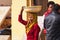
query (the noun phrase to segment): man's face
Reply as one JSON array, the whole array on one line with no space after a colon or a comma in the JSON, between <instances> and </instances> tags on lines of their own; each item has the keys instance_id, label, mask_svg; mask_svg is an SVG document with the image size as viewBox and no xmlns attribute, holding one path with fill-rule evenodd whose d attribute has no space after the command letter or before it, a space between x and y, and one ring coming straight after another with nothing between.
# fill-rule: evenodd
<instances>
[{"instance_id":1,"label":"man's face","mask_svg":"<svg viewBox=\"0 0 60 40\"><path fill-rule=\"evenodd\" d=\"M58 11L60 14L60 9Z\"/></svg>"},{"instance_id":2,"label":"man's face","mask_svg":"<svg viewBox=\"0 0 60 40\"><path fill-rule=\"evenodd\" d=\"M53 5L50 4L48 8L49 11L51 12L53 9Z\"/></svg>"}]
</instances>

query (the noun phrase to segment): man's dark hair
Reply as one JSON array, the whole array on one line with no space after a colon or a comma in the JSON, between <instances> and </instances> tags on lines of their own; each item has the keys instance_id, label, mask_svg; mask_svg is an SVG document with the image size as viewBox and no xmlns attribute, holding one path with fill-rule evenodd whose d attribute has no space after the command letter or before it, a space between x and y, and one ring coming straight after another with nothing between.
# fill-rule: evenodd
<instances>
[{"instance_id":1,"label":"man's dark hair","mask_svg":"<svg viewBox=\"0 0 60 40\"><path fill-rule=\"evenodd\" d=\"M55 4L54 7L54 11L58 11L60 9L60 5L59 4Z\"/></svg>"},{"instance_id":2,"label":"man's dark hair","mask_svg":"<svg viewBox=\"0 0 60 40\"><path fill-rule=\"evenodd\" d=\"M48 8L50 6L48 5L53 5L54 7L55 3L56 2L50 1L49 1L47 5Z\"/></svg>"}]
</instances>

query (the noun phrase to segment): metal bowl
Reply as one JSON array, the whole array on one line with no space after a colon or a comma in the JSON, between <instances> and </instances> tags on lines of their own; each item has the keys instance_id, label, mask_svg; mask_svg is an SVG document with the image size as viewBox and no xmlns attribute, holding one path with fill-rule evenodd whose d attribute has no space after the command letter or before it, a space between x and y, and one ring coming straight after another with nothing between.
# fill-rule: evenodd
<instances>
[{"instance_id":1,"label":"metal bowl","mask_svg":"<svg viewBox=\"0 0 60 40\"><path fill-rule=\"evenodd\" d=\"M35 12L36 13L41 11L42 7L43 6L29 6L31 7L26 7L23 9L27 12Z\"/></svg>"}]
</instances>

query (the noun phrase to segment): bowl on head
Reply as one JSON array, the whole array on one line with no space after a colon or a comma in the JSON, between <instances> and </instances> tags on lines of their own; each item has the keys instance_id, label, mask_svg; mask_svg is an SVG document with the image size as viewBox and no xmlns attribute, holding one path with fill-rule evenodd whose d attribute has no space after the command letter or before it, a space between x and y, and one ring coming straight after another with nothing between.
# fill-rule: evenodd
<instances>
[{"instance_id":1,"label":"bowl on head","mask_svg":"<svg viewBox=\"0 0 60 40\"><path fill-rule=\"evenodd\" d=\"M41 11L42 7L43 6L31 6L27 7L24 7L24 11L29 12L37 13Z\"/></svg>"}]
</instances>

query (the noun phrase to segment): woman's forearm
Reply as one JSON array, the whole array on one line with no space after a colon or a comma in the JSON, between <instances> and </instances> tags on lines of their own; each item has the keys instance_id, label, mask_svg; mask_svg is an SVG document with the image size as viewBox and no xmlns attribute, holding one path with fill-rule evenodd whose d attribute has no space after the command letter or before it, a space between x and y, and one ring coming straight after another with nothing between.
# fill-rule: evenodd
<instances>
[{"instance_id":1,"label":"woman's forearm","mask_svg":"<svg viewBox=\"0 0 60 40\"><path fill-rule=\"evenodd\" d=\"M23 24L26 25L27 23L28 22L22 19L22 14L24 9L22 7L22 9L19 16L18 17L18 21Z\"/></svg>"}]
</instances>

